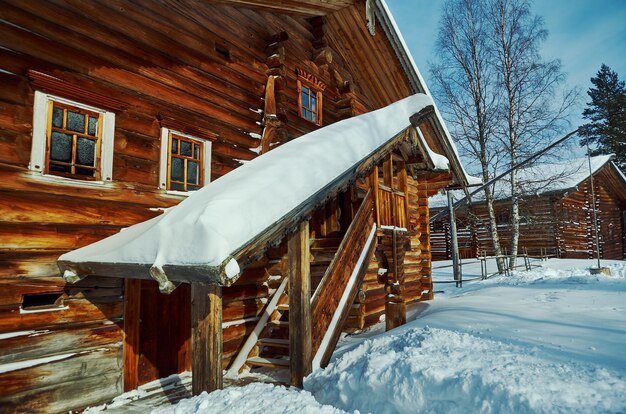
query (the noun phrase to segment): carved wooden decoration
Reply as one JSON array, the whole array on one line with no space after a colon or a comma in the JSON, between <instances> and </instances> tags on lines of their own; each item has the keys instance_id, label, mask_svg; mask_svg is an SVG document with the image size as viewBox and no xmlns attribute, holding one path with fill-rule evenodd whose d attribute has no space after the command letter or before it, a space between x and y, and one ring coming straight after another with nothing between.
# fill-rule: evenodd
<instances>
[{"instance_id":1,"label":"carved wooden decoration","mask_svg":"<svg viewBox=\"0 0 626 414\"><path fill-rule=\"evenodd\" d=\"M323 92L326 89L327 85L323 82L319 80L314 76L310 74L299 68L296 68L296 72L299 79L313 86L319 90Z\"/></svg>"}]
</instances>

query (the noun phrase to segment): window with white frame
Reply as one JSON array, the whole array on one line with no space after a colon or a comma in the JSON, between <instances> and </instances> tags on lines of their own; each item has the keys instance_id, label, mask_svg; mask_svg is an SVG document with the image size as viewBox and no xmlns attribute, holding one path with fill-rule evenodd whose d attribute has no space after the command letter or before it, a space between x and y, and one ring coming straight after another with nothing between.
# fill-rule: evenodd
<instances>
[{"instance_id":1,"label":"window with white frame","mask_svg":"<svg viewBox=\"0 0 626 414\"><path fill-rule=\"evenodd\" d=\"M205 140L163 127L161 136L160 188L172 191L181 191L185 192L198 190L210 182L211 141Z\"/></svg>"},{"instance_id":2,"label":"window with white frame","mask_svg":"<svg viewBox=\"0 0 626 414\"><path fill-rule=\"evenodd\" d=\"M74 179L92 181L110 181L112 176L113 147L115 114L101 109L41 92L36 90L34 100L33 135L31 156L29 168L47 175L51 175Z\"/></svg>"}]
</instances>

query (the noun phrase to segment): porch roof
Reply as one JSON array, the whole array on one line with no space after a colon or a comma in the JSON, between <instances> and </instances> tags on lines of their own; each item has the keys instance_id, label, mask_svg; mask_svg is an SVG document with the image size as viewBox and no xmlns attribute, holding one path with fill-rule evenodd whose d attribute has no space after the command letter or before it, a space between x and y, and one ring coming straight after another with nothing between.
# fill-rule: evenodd
<instances>
[{"instance_id":1,"label":"porch roof","mask_svg":"<svg viewBox=\"0 0 626 414\"><path fill-rule=\"evenodd\" d=\"M318 203L335 188L355 179L364 161L384 151L393 140L406 140L406 131L411 125L410 118L419 111L432 113L432 98L423 94L416 94L379 110L335 123L302 136L262 155L212 182L160 216L132 226L108 238L62 255L57 262L67 281L71 281L90 274L106 276L156 279L164 292L175 288L170 281L199 281L229 286L235 281L240 271L238 260L247 254L246 247L258 242L269 229L282 226L283 233L289 221L297 221L307 214L305 207Z\"/></svg>"}]
</instances>

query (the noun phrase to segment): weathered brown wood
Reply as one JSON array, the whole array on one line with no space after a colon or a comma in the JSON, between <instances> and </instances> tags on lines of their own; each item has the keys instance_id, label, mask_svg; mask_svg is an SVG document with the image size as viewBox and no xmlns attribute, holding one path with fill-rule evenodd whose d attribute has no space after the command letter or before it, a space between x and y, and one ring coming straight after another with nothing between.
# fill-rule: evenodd
<instances>
[{"instance_id":1,"label":"weathered brown wood","mask_svg":"<svg viewBox=\"0 0 626 414\"><path fill-rule=\"evenodd\" d=\"M350 290L348 294L349 301L347 302L347 306L340 310L341 312L337 323L337 327L333 333L329 340L329 346L326 351L322 356L320 361L320 365L323 369L328 365L340 336L342 329L346 322L353 308L352 303L352 297L353 299L363 303L365 302L365 295L360 289L361 284L367 270L367 264L371 259L376 247L375 239L371 244L369 248L365 253L365 259L361 266L357 270L357 274L355 279L355 283ZM357 313L360 318L364 317L364 313L357 309Z\"/></svg>"},{"instance_id":2,"label":"weathered brown wood","mask_svg":"<svg viewBox=\"0 0 626 414\"><path fill-rule=\"evenodd\" d=\"M141 301L141 281L134 279L126 279L125 284L125 297L126 301L124 311L124 378L123 387L125 391L135 389L139 384L138 377L140 336L139 338L139 332Z\"/></svg>"},{"instance_id":3,"label":"weathered brown wood","mask_svg":"<svg viewBox=\"0 0 626 414\"><path fill-rule=\"evenodd\" d=\"M595 258L594 238L589 183L588 178L574 189L524 198L520 201L521 215L526 217L520 228L519 253L527 252L532 256L548 255L566 258ZM625 257L624 238L624 230L621 216L626 205L624 186L620 183L621 179L610 162L596 173L598 185L597 196L597 207L601 237L600 241L601 259L621 259ZM490 236L481 223L487 223L487 214L484 206L478 203L459 211L460 216L466 224L459 240L473 256L484 252L488 255L494 254ZM449 227L433 223L432 227L433 239L433 253L444 259L449 257L451 253L449 247ZM506 214L509 208L508 201L500 200L495 203L496 215L506 221L498 223L498 232L502 239L503 248L508 250L511 231L509 221ZM466 218L470 214L478 219L473 221Z\"/></svg>"},{"instance_id":4,"label":"weathered brown wood","mask_svg":"<svg viewBox=\"0 0 626 414\"><path fill-rule=\"evenodd\" d=\"M259 1L241 0L218 0L219 2L227 4L237 4L252 8L257 8L263 10L302 14L308 16L312 15L315 16L335 11L353 4L355 0L328 0L323 2L312 0L282 0L278 1L266 0Z\"/></svg>"},{"instance_id":5,"label":"weathered brown wood","mask_svg":"<svg viewBox=\"0 0 626 414\"><path fill-rule=\"evenodd\" d=\"M223 388L222 360L222 348L223 344L222 335L222 286L195 282L191 286L192 332L192 395L198 395L204 391L209 392Z\"/></svg>"},{"instance_id":6,"label":"weathered brown wood","mask_svg":"<svg viewBox=\"0 0 626 414\"><path fill-rule=\"evenodd\" d=\"M98 321L94 323L58 325L54 330L44 330L24 331L22 335L17 334L9 338L2 339L0 343L0 364L30 360L68 352L68 350L84 349L88 348L95 349L102 347L112 347L119 346L124 340L122 330L116 324L104 325Z\"/></svg>"},{"instance_id":7,"label":"weathered brown wood","mask_svg":"<svg viewBox=\"0 0 626 414\"><path fill-rule=\"evenodd\" d=\"M386 298L385 307L385 325L386 331L390 330L405 324L406 322L406 304L402 298L391 295L387 295L392 297Z\"/></svg>"},{"instance_id":8,"label":"weathered brown wood","mask_svg":"<svg viewBox=\"0 0 626 414\"><path fill-rule=\"evenodd\" d=\"M312 371L312 351L311 342L312 326L310 298L309 229L308 221L304 221L298 226L298 230L289 237L287 242L288 248L289 306L289 353L290 381L293 386L303 387L303 379Z\"/></svg>"},{"instance_id":9,"label":"weathered brown wood","mask_svg":"<svg viewBox=\"0 0 626 414\"><path fill-rule=\"evenodd\" d=\"M119 322L123 315L123 304L110 298L104 298L94 304L94 300L78 299L68 299L63 302L68 308L50 312L34 313L28 313L20 314L19 309L0 310L0 333L12 332L33 329L46 329L63 324L67 324L83 322L92 322L105 320Z\"/></svg>"},{"instance_id":10,"label":"weathered brown wood","mask_svg":"<svg viewBox=\"0 0 626 414\"><path fill-rule=\"evenodd\" d=\"M333 258L316 290L315 296L311 307L312 316L316 323L313 329L312 341L313 351L317 351L336 311L342 312L342 319L347 316L346 309L338 309L339 302L357 259L363 248L373 220L373 203L371 190L366 196L358 210ZM356 294L361 280L354 286L352 294ZM365 272L359 272L359 277L363 276ZM337 338L333 335L333 341ZM332 343L331 349L335 347Z\"/></svg>"},{"instance_id":11,"label":"weathered brown wood","mask_svg":"<svg viewBox=\"0 0 626 414\"><path fill-rule=\"evenodd\" d=\"M76 354L57 361L17 371L13 371L0 375L3 386L3 392L0 398L0 404L3 412L64 412L97 403L104 403L122 392L121 383L121 375L118 368L121 357L121 349L104 347L100 349L90 350L82 354ZM77 398L66 398L73 393L77 393Z\"/></svg>"},{"instance_id":12,"label":"weathered brown wood","mask_svg":"<svg viewBox=\"0 0 626 414\"><path fill-rule=\"evenodd\" d=\"M133 326L130 305L124 317L124 302L131 303L132 290L100 282L67 287L60 277L54 260L66 251L100 239L123 228L161 213L153 209L170 207L185 199L159 189L160 135L162 126L212 141L211 179L216 179L257 156L267 112L274 112L280 124L269 141L274 145L284 143L316 128L297 114L296 69L301 69L328 85L324 92L324 124L384 106L413 93L388 36L381 30L374 38L366 33L363 2L339 0L328 3L290 1L266 2L270 9L257 10L244 5L207 3L200 4L190 0L163 0L146 7L138 1L114 0L105 2L5 0L0 9L0 163L0 333L49 330L34 336L21 336L1 341L0 358L20 360L63 353L63 347L79 350L120 342L123 325ZM78 182L52 180L28 170L32 141L33 93L36 89L116 113L112 183L87 186ZM275 288L276 278L287 270L279 248L263 256L267 243L278 243L287 232L379 161L375 156L364 167L335 187L325 189L294 215L280 223L240 257L243 267L257 256L267 261L245 271L234 287L224 289L222 317L226 323L222 364L226 364L250 329L250 323L261 311L269 288ZM114 396L123 371L121 362L115 374L104 374L101 392L98 377L83 377L52 385L33 382L29 389L7 397L8 410L21 406L26 410L68 411ZM170 347L176 324L163 322L163 347L158 346L144 314L142 320L145 351L138 356L145 378L158 378L160 372L185 369L189 346ZM52 292L64 292L68 309L36 314L18 313L24 295ZM179 312L168 312L171 297L140 302L159 320L178 321L191 305L181 300ZM327 233L345 230L350 209L342 205L343 212L328 207ZM146 273L141 285L154 284L143 267L123 270L115 267L93 268L94 273L120 277ZM275 110L263 110L268 68L281 77L274 79ZM423 133L434 150L438 152L436 134L426 128ZM316 10L314 17L290 12L302 8ZM313 272L321 273L330 260L322 253L323 259ZM206 280L206 269L195 269L196 280ZM372 66L370 62L385 62L384 74ZM375 279L376 269L369 269L365 278ZM380 150L388 154L397 141ZM158 354L169 347L172 355ZM417 212L407 212L416 221Z\"/></svg>"}]
</instances>

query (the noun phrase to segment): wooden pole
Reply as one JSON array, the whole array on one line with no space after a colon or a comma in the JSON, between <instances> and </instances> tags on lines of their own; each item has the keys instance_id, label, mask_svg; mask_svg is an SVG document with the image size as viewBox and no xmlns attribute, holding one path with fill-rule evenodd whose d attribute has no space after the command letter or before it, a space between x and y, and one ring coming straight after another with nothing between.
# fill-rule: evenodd
<instances>
[{"instance_id":1,"label":"wooden pole","mask_svg":"<svg viewBox=\"0 0 626 414\"><path fill-rule=\"evenodd\" d=\"M192 345L192 395L198 395L204 391L210 392L223 388L222 359L222 287L215 284L207 284L199 282L193 282L191 288Z\"/></svg>"},{"instance_id":2,"label":"wooden pole","mask_svg":"<svg viewBox=\"0 0 626 414\"><path fill-rule=\"evenodd\" d=\"M303 384L303 378L312 371L312 342L310 280L310 257L309 234L309 222L305 221L299 225L298 231L289 236L288 243L289 304L289 331L290 353L290 374L291 384L301 388Z\"/></svg>"},{"instance_id":3,"label":"wooden pole","mask_svg":"<svg viewBox=\"0 0 626 414\"><path fill-rule=\"evenodd\" d=\"M453 205L452 191L447 191L448 204L449 208L452 250L453 270L454 279L456 282L456 286L460 288L461 280L461 271L459 257L458 243L456 222L455 217L455 213Z\"/></svg>"},{"instance_id":4,"label":"wooden pole","mask_svg":"<svg viewBox=\"0 0 626 414\"><path fill-rule=\"evenodd\" d=\"M139 384L138 373L140 352L139 347L140 341L139 334L141 295L141 285L142 281L138 279L125 279L125 291L126 301L124 313L124 329L125 333L124 356L124 391L129 391L137 388Z\"/></svg>"},{"instance_id":5,"label":"wooden pole","mask_svg":"<svg viewBox=\"0 0 626 414\"><path fill-rule=\"evenodd\" d=\"M598 269L601 269L600 254L599 237L598 220L596 208L596 202L594 186L593 177L593 172L591 162L591 155L589 145L587 142L587 155L588 161L589 173L591 192L591 201L593 216L593 221L595 240L595 246Z\"/></svg>"}]
</instances>

